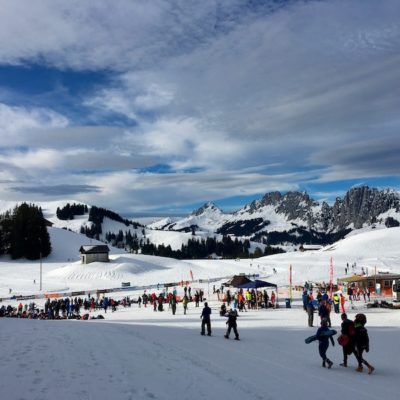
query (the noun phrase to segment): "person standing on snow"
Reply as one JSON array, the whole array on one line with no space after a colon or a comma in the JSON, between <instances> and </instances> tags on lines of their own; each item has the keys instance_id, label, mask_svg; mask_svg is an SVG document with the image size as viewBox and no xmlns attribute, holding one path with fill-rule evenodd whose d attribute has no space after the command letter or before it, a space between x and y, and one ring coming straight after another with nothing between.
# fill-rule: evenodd
<instances>
[{"instance_id":1,"label":"person standing on snow","mask_svg":"<svg viewBox=\"0 0 400 400\"><path fill-rule=\"evenodd\" d=\"M329 346L329 339L331 342L333 347L335 344L332 336L324 336L324 334L322 333L329 331L327 319L322 319L320 328L318 328L316 335L317 339L319 342L319 353L323 361L322 363L322 367L326 367L327 366L329 370L332 367L333 363L330 359L327 358L326 353Z\"/></svg>"},{"instance_id":2,"label":"person standing on snow","mask_svg":"<svg viewBox=\"0 0 400 400\"><path fill-rule=\"evenodd\" d=\"M177 303L176 296L173 294L170 299L170 305L172 310L172 314L175 315L177 306Z\"/></svg>"},{"instance_id":3,"label":"person standing on snow","mask_svg":"<svg viewBox=\"0 0 400 400\"><path fill-rule=\"evenodd\" d=\"M308 322L308 325L309 327L313 327L314 313L315 307L314 309L313 301L309 295L307 307Z\"/></svg>"},{"instance_id":4,"label":"person standing on snow","mask_svg":"<svg viewBox=\"0 0 400 400\"><path fill-rule=\"evenodd\" d=\"M369 338L367 330L365 327L366 322L367 322L365 314L357 314L355 318L354 327L355 325L355 348L356 352L355 352L358 362L358 368L355 370L358 372L363 372L363 364L367 366L368 370L368 374L370 374L376 369L366 361L363 357L363 351L369 352Z\"/></svg>"},{"instance_id":5,"label":"person standing on snow","mask_svg":"<svg viewBox=\"0 0 400 400\"><path fill-rule=\"evenodd\" d=\"M237 320L238 314L236 310L237 309L231 309L228 314L225 315L228 317L228 321L225 323L229 326L228 327L226 334L223 336L227 339L229 339L230 333L232 329L233 329L235 336L235 340L239 340L239 335L237 329Z\"/></svg>"},{"instance_id":6,"label":"person standing on snow","mask_svg":"<svg viewBox=\"0 0 400 400\"><path fill-rule=\"evenodd\" d=\"M203 307L202 313L200 317L202 319L201 328L201 335L205 335L205 328L207 325L207 335L210 336L211 336L211 321L210 317L212 312L210 307L208 307L208 303L206 301L204 304L204 309Z\"/></svg>"},{"instance_id":7,"label":"person standing on snow","mask_svg":"<svg viewBox=\"0 0 400 400\"><path fill-rule=\"evenodd\" d=\"M342 313L345 313L345 297L341 292L340 297L340 302Z\"/></svg>"},{"instance_id":8,"label":"person standing on snow","mask_svg":"<svg viewBox=\"0 0 400 400\"><path fill-rule=\"evenodd\" d=\"M182 300L182 302L184 310L184 311L185 316L187 311L189 299L188 298L186 294L185 294Z\"/></svg>"},{"instance_id":9,"label":"person standing on snow","mask_svg":"<svg viewBox=\"0 0 400 400\"><path fill-rule=\"evenodd\" d=\"M354 354L356 357L355 348L355 329L354 322L347 318L347 313L342 313L341 317L342 321L341 326L341 334L347 337L347 343L343 347L343 361L340 365L347 368L347 363L348 355Z\"/></svg>"},{"instance_id":10,"label":"person standing on snow","mask_svg":"<svg viewBox=\"0 0 400 400\"><path fill-rule=\"evenodd\" d=\"M335 293L333 296L334 311L335 313L339 313L340 312L339 307L340 302L340 298L338 293Z\"/></svg>"}]
</instances>

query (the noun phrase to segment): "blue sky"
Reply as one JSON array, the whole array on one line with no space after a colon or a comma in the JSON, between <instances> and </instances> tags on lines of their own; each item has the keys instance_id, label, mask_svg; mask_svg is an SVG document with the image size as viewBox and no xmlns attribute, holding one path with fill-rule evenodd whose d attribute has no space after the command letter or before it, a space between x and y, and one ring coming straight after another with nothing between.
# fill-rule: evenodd
<instances>
[{"instance_id":1,"label":"blue sky","mask_svg":"<svg viewBox=\"0 0 400 400\"><path fill-rule=\"evenodd\" d=\"M294 190L307 191L313 199L332 201L353 186L362 185L399 190L400 110L400 2L396 0L346 0L230 1L155 0L150 2L122 0L94 2L47 0L39 2L0 2L0 198L4 200L46 201L62 199L80 201L112 209L124 215L146 213L186 213L208 201L213 201L224 210L230 211L273 190L285 191Z\"/></svg>"}]
</instances>

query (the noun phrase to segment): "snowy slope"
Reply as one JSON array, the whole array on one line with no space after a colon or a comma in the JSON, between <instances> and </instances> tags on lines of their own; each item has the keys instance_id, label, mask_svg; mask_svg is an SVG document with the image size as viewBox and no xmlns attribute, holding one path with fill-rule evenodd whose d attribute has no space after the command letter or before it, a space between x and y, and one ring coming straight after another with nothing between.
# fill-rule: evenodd
<instances>
[{"instance_id":1,"label":"snowy slope","mask_svg":"<svg viewBox=\"0 0 400 400\"><path fill-rule=\"evenodd\" d=\"M50 259L43 260L43 290L87 290L118 286L123 280L135 284L152 284L190 279L190 273L206 282L193 286L203 288L212 310L213 338L199 336L201 309L190 303L188 314L184 316L180 303L175 317L167 310L162 313L136 305L105 314L104 321L43 321L0 318L0 337L3 343L0 367L0 390L3 398L10 400L30 399L51 400L84 399L88 400L169 399L207 400L215 398L244 399L291 399L306 400L322 396L326 400L350 397L356 399L397 398L397 378L400 374L400 366L394 361L400 357L399 340L400 310L366 309L362 301L347 311L351 319L359 311L367 313L371 350L365 357L377 368L372 376L355 372L356 360L350 356L349 369L341 368L342 352L339 346L328 348L328 355L335 363L331 370L322 368L316 343L305 345L304 338L315 333L316 328L307 328L306 315L300 306L299 293L295 293L295 301L292 309L254 310L239 314L238 325L241 342L223 339L226 319L218 315L219 304L206 279L243 272L259 273L270 281L280 284L279 297L287 296L288 266L293 265L294 283L302 283L306 280L328 280L330 256L335 262L335 278L343 273L345 262L357 261L358 266L377 265L393 272L400 272L400 228L382 229L351 236L320 251L290 253L251 260L197 260L183 261L143 255L119 254L120 250L112 249L111 262L82 265L77 259L77 250L82 243L82 236L62 229L52 228L50 232L55 252ZM14 261L2 256L0 260L0 297L7 295L9 287L13 288L13 294L39 292L32 279L38 279L39 263ZM332 321L334 329L340 329L339 315L333 313ZM134 297L139 293L114 293L117 299L128 294ZM272 274L272 268L277 268L277 274ZM56 385L48 382L63 382Z\"/></svg>"}]
</instances>

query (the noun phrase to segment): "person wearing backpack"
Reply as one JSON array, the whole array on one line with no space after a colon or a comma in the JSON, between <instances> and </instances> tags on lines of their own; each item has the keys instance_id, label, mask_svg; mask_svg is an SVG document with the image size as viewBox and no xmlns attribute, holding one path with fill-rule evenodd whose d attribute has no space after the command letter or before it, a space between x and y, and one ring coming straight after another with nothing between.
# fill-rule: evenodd
<instances>
[{"instance_id":1,"label":"person wearing backpack","mask_svg":"<svg viewBox=\"0 0 400 400\"><path fill-rule=\"evenodd\" d=\"M349 319L348 318L346 313L342 313L341 317L342 321L341 326L341 333L342 339L343 361L340 365L344 367L348 367L347 366L348 355L354 354L357 358L355 351L355 329L354 322Z\"/></svg>"},{"instance_id":2,"label":"person wearing backpack","mask_svg":"<svg viewBox=\"0 0 400 400\"><path fill-rule=\"evenodd\" d=\"M357 314L355 318L354 324L355 328L355 352L358 362L358 366L356 370L358 372L363 372L363 364L367 366L368 370L368 374L370 374L376 369L366 361L363 357L363 351L369 352L369 338L367 330L365 327L366 322L367 322L365 314Z\"/></svg>"}]
</instances>

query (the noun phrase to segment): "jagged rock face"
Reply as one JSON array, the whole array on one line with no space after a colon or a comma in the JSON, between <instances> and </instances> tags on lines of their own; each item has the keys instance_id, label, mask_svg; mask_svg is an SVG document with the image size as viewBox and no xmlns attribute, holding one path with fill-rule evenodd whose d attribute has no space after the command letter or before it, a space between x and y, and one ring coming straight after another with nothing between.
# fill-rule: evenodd
<instances>
[{"instance_id":1,"label":"jagged rock face","mask_svg":"<svg viewBox=\"0 0 400 400\"><path fill-rule=\"evenodd\" d=\"M193 211L191 215L195 216L199 216L203 214L208 210L214 211L221 212L220 209L213 203L210 202L206 203L198 209L194 211Z\"/></svg>"},{"instance_id":2,"label":"jagged rock face","mask_svg":"<svg viewBox=\"0 0 400 400\"><path fill-rule=\"evenodd\" d=\"M209 230L211 225L215 233L243 237L273 245L302 243L306 241L325 244L338 240L353 229L358 229L376 222L389 226L393 226L400 221L400 193L388 190L382 191L365 186L350 189L343 198L337 198L332 207L325 202L319 203L310 198L307 193L295 192L289 192L283 195L279 192L267 193L262 199L253 201L231 215L225 214L216 206L212 203L207 203L192 213L190 218L181 221L179 229L183 229L196 221L200 229ZM176 225L169 229L178 230ZM390 211L386 216L377 217ZM212 224L206 222L212 220ZM391 219L387 220L389 215Z\"/></svg>"},{"instance_id":3,"label":"jagged rock face","mask_svg":"<svg viewBox=\"0 0 400 400\"><path fill-rule=\"evenodd\" d=\"M300 219L310 224L312 219L311 208L314 203L309 197L306 193L294 192L287 192L276 209L276 212L285 214L289 220Z\"/></svg>"},{"instance_id":4,"label":"jagged rock face","mask_svg":"<svg viewBox=\"0 0 400 400\"><path fill-rule=\"evenodd\" d=\"M366 223L372 223L377 216L393 208L398 210L400 202L398 194L390 191L380 191L374 188L365 186L354 188L348 191L343 200L338 198L332 208L332 221L334 229L341 229L354 223L354 228L357 229L361 228Z\"/></svg>"}]
</instances>

